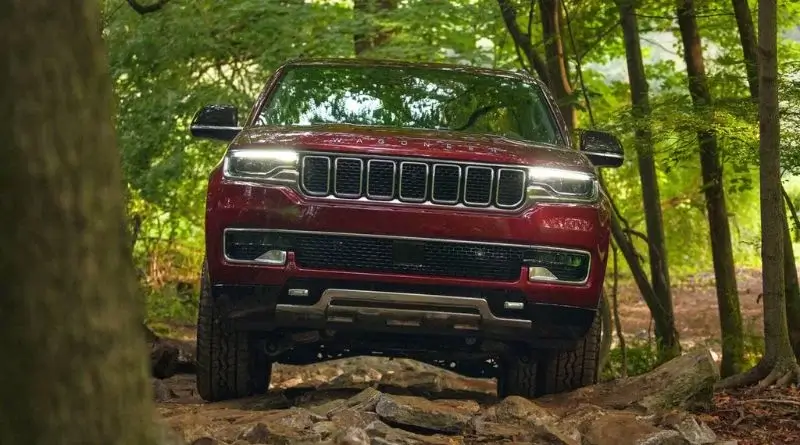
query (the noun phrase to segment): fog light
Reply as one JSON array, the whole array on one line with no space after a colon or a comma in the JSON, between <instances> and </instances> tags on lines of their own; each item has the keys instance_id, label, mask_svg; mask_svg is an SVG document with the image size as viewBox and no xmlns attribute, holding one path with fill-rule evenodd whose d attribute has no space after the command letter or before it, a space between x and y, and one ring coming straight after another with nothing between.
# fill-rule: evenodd
<instances>
[{"instance_id":1,"label":"fog light","mask_svg":"<svg viewBox=\"0 0 800 445\"><path fill-rule=\"evenodd\" d=\"M308 289L289 289L288 291L288 295L292 297L306 297L310 294Z\"/></svg>"},{"instance_id":2,"label":"fog light","mask_svg":"<svg viewBox=\"0 0 800 445\"><path fill-rule=\"evenodd\" d=\"M529 281L557 281L558 279L554 274L544 267L538 266L529 266Z\"/></svg>"},{"instance_id":3,"label":"fog light","mask_svg":"<svg viewBox=\"0 0 800 445\"><path fill-rule=\"evenodd\" d=\"M285 265L287 257L287 252L283 250L270 250L255 259L255 261L266 264L271 265Z\"/></svg>"},{"instance_id":4,"label":"fog light","mask_svg":"<svg viewBox=\"0 0 800 445\"><path fill-rule=\"evenodd\" d=\"M505 302L504 303L504 309L515 310L520 310L524 309L524 303L520 302L517 302L507 301Z\"/></svg>"}]
</instances>

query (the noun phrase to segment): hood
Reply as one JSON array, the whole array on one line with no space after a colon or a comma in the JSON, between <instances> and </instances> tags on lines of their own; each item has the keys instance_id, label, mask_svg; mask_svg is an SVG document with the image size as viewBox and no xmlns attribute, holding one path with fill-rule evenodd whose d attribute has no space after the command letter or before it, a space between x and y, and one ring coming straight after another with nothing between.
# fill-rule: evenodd
<instances>
[{"instance_id":1,"label":"hood","mask_svg":"<svg viewBox=\"0 0 800 445\"><path fill-rule=\"evenodd\" d=\"M254 127L243 130L233 142L232 148L260 148L271 146L317 151L330 151L359 154L440 159L454 161L539 166L593 172L594 168L588 158L578 151L550 145L519 141L497 136L435 130L401 129L346 125L316 125L301 127Z\"/></svg>"}]
</instances>

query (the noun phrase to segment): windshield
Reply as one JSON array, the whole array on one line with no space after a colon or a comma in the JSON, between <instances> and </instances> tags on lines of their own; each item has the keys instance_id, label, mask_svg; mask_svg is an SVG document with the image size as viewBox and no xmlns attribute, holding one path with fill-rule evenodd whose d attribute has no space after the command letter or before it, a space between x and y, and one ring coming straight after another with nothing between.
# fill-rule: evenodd
<instances>
[{"instance_id":1,"label":"windshield","mask_svg":"<svg viewBox=\"0 0 800 445\"><path fill-rule=\"evenodd\" d=\"M510 78L450 70L416 67L360 66L335 66L296 66L287 68L270 99L258 114L256 125L301 126L320 124L343 124L453 131L495 135L520 140L551 144L560 143L558 130L539 85Z\"/></svg>"}]
</instances>

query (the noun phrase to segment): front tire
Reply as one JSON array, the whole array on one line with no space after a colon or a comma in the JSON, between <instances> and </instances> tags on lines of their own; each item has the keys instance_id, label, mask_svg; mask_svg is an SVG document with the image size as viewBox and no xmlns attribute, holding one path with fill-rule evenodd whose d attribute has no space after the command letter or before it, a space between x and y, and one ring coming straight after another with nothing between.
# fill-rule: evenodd
<instances>
[{"instance_id":1,"label":"front tire","mask_svg":"<svg viewBox=\"0 0 800 445\"><path fill-rule=\"evenodd\" d=\"M204 261L201 277L201 286L197 330L197 389L201 398L210 402L244 397L267 393L272 367L264 351L260 350L252 335L247 333L234 330L230 322L223 317L219 306L212 297L207 262Z\"/></svg>"},{"instance_id":2,"label":"front tire","mask_svg":"<svg viewBox=\"0 0 800 445\"><path fill-rule=\"evenodd\" d=\"M542 358L538 363L536 396L540 396L570 391L597 383L598 379L601 337L602 335L600 314L597 314L585 337L574 349L557 351Z\"/></svg>"}]
</instances>

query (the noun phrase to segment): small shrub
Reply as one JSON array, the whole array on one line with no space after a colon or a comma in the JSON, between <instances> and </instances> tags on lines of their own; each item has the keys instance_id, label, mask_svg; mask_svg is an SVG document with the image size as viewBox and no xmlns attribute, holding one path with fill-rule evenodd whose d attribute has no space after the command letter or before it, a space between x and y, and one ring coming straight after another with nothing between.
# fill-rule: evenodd
<instances>
[{"instance_id":1,"label":"small shrub","mask_svg":"<svg viewBox=\"0 0 800 445\"><path fill-rule=\"evenodd\" d=\"M628 340L626 345L627 365L627 376L633 376L645 373L653 369L657 364L657 354L654 343L641 340ZM620 347L615 347L610 350L606 365L601 374L601 380L607 381L622 377L622 355Z\"/></svg>"}]
</instances>

